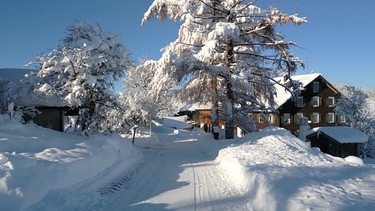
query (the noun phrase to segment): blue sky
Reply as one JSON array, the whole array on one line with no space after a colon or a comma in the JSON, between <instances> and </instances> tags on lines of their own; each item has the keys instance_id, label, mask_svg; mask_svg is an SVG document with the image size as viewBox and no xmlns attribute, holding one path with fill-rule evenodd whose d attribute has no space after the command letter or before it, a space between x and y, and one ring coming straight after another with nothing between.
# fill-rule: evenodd
<instances>
[{"instance_id":1,"label":"blue sky","mask_svg":"<svg viewBox=\"0 0 375 211\"><path fill-rule=\"evenodd\" d=\"M82 20L92 23L100 23L105 31L119 33L119 38L123 40L126 48L132 52L132 56L135 60L145 55L149 58L157 59L161 56L160 49L177 38L178 25L170 22L164 23L154 20L143 26L140 24L144 13L151 4L153 0L92 0L88 1L76 0L55 1L51 0L0 0L0 68L11 67L20 68L38 55L47 53L52 49L56 48L65 34L65 29L73 24L75 20ZM299 74L314 72L322 73L324 77L333 83L341 83L352 84L360 87L375 88L375 69L373 63L375 59L375 23L374 19L375 1L371 0L361 0L357 1L339 0L258 0L256 5L263 7L274 6L286 13L291 14L297 13L301 16L306 17L309 23L299 26L292 26L280 27L279 31L289 40L296 42L301 48L293 48L292 52L301 59L306 60L307 69L298 71Z\"/></svg>"}]
</instances>

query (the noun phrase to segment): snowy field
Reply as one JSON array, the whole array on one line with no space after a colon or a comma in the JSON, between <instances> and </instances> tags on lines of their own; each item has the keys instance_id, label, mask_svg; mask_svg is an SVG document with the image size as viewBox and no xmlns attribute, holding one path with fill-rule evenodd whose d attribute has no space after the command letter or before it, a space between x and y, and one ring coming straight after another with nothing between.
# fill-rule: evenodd
<instances>
[{"instance_id":1,"label":"snowy field","mask_svg":"<svg viewBox=\"0 0 375 211\"><path fill-rule=\"evenodd\" d=\"M285 130L271 127L260 132L251 134L242 139L228 140L213 140L211 135L198 130L190 132L173 130L162 126L154 127L152 137L144 135L137 137L134 148L130 143L131 139L115 136L95 136L89 138L73 134L57 132L31 125L24 125L0 117L0 210L375 210L375 162L371 159L362 160L354 157L343 159L323 154L317 149L311 148Z\"/></svg>"}]
</instances>

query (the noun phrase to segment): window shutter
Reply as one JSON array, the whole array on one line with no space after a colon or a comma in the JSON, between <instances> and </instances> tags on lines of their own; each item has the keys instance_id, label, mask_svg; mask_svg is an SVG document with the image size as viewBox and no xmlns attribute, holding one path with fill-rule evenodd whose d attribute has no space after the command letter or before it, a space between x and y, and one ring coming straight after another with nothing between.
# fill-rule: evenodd
<instances>
[{"instance_id":1,"label":"window shutter","mask_svg":"<svg viewBox=\"0 0 375 211\"><path fill-rule=\"evenodd\" d=\"M318 102L320 108L322 105L322 97L318 97Z\"/></svg>"}]
</instances>

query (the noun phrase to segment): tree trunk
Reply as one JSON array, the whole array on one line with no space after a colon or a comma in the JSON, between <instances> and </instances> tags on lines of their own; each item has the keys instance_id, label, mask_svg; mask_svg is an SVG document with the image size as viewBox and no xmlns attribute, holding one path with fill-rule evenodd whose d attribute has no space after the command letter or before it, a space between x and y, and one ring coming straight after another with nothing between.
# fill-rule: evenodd
<instances>
[{"instance_id":1,"label":"tree trunk","mask_svg":"<svg viewBox=\"0 0 375 211\"><path fill-rule=\"evenodd\" d=\"M234 137L234 125L233 110L234 96L231 78L231 71L229 71L226 77L226 89L227 98L225 103L226 111L225 135L226 140L227 139L233 139ZM228 70L232 68L234 52L233 42L230 40L228 44L227 53L227 64Z\"/></svg>"},{"instance_id":2,"label":"tree trunk","mask_svg":"<svg viewBox=\"0 0 375 211\"><path fill-rule=\"evenodd\" d=\"M233 110L233 106L234 96L231 81L230 83L230 79L227 79L227 101L225 106L226 108L226 115L225 134L225 138L228 139L233 139L234 137L234 127Z\"/></svg>"},{"instance_id":3,"label":"tree trunk","mask_svg":"<svg viewBox=\"0 0 375 211\"><path fill-rule=\"evenodd\" d=\"M219 126L218 106L217 93L217 76L215 75L213 75L212 82L212 88L215 96L213 98L211 114L211 129L213 135L214 131L214 129L212 129L216 126ZM217 131L215 131L215 132L219 132Z\"/></svg>"}]
</instances>

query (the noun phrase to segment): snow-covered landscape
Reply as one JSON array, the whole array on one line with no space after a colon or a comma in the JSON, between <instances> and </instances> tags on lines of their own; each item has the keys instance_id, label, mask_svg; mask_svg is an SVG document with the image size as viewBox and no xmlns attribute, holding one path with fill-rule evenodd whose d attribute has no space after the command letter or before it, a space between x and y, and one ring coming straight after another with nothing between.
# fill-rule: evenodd
<instances>
[{"instance_id":1,"label":"snow-covered landscape","mask_svg":"<svg viewBox=\"0 0 375 211\"><path fill-rule=\"evenodd\" d=\"M177 38L162 48L160 59L150 59L144 55L136 60L117 32L107 32L100 23L92 24L79 19L67 27L58 45L25 64L25 68L0 68L0 210L146 210L232 210L261 211L318 210L348 211L355 210L375 210L375 91L342 84L338 89L321 74L307 68L304 74L298 74L299 69L305 69L307 61L293 54L292 48L299 45L289 40L279 30L282 25L307 25L307 18L296 13L290 15L272 6L264 8L256 7L257 1L229 0L154 0L139 21L143 25L153 25L154 20L176 22L179 28ZM128 6L140 1L122 3ZM134 30L130 27L125 27L130 33ZM138 46L147 45L140 41Z\"/></svg>"},{"instance_id":2,"label":"snow-covered landscape","mask_svg":"<svg viewBox=\"0 0 375 211\"><path fill-rule=\"evenodd\" d=\"M162 126L154 126L151 138L147 133L137 135L135 146L132 146L130 137L108 136L97 135L90 137L58 132L31 124L21 124L2 116L0 120L0 173L0 194L1 210L372 210L375 205L375 159L361 159L356 157L340 158L321 153L318 148L311 148L284 129L272 127L248 135L241 139L225 140L214 140L211 134L205 133L200 129L190 131L176 130Z\"/></svg>"}]
</instances>

